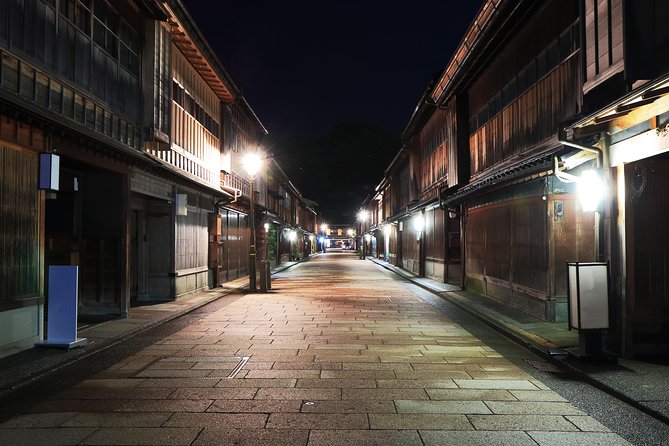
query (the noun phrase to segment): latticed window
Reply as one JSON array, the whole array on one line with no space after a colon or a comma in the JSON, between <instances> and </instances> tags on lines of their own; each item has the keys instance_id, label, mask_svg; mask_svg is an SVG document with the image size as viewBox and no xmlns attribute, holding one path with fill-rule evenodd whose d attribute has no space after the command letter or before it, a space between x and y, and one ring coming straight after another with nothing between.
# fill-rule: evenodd
<instances>
[{"instance_id":1,"label":"latticed window","mask_svg":"<svg viewBox=\"0 0 669 446\"><path fill-rule=\"evenodd\" d=\"M169 134L170 111L170 89L172 86L171 82L170 63L170 43L169 32L161 23L156 21L154 25L155 29L154 73L154 128L158 129L165 134Z\"/></svg>"},{"instance_id":2,"label":"latticed window","mask_svg":"<svg viewBox=\"0 0 669 446\"><path fill-rule=\"evenodd\" d=\"M0 184L0 225L3 229L0 233L0 306L39 295L40 257L38 224L39 220L39 203L37 181L38 176L36 154L0 145L0 176L3 180Z\"/></svg>"}]
</instances>

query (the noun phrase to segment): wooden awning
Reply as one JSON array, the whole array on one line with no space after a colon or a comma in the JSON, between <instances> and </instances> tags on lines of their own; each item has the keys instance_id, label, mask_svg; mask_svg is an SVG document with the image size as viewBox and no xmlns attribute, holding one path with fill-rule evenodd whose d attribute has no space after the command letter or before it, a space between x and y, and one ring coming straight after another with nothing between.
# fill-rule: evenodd
<instances>
[{"instance_id":1,"label":"wooden awning","mask_svg":"<svg viewBox=\"0 0 669 446\"><path fill-rule=\"evenodd\" d=\"M192 33L199 33L194 25L180 20L168 4L164 5L169 14L167 21L171 29L173 43L177 46L191 64L207 83L221 101L227 104L234 102L235 98L234 87L229 80L222 67L218 67L217 61L209 60L204 54L210 52L209 47L204 50L197 45L196 41L203 40L200 36L193 37Z\"/></svg>"}]
</instances>

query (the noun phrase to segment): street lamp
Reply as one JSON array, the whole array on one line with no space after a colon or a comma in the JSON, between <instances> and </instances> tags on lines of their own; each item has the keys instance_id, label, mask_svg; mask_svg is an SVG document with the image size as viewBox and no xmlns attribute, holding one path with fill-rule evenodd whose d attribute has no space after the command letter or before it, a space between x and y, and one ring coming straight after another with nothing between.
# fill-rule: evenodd
<instances>
[{"instance_id":1,"label":"street lamp","mask_svg":"<svg viewBox=\"0 0 669 446\"><path fill-rule=\"evenodd\" d=\"M329 228L329 227L326 223L322 223L324 224L321 224L320 228L323 234L321 238L321 252L325 253L326 252L326 248L325 244L327 239L327 232Z\"/></svg>"},{"instance_id":2,"label":"street lamp","mask_svg":"<svg viewBox=\"0 0 669 446\"><path fill-rule=\"evenodd\" d=\"M362 234L364 234L364 229L363 225L367 220L369 218L369 214L368 212L364 210L360 210L357 215L357 218L360 223L361 227L360 229L362 248L362 254L361 259L365 260L366 254L366 244L365 239Z\"/></svg>"},{"instance_id":3,"label":"street lamp","mask_svg":"<svg viewBox=\"0 0 669 446\"><path fill-rule=\"evenodd\" d=\"M242 163L249 176L250 191L249 198L250 202L249 207L249 217L251 225L251 233L249 251L249 291L256 291L256 243L255 226L254 203L254 190L255 176L262 166L262 159L259 154L255 152L248 153L243 159Z\"/></svg>"}]
</instances>

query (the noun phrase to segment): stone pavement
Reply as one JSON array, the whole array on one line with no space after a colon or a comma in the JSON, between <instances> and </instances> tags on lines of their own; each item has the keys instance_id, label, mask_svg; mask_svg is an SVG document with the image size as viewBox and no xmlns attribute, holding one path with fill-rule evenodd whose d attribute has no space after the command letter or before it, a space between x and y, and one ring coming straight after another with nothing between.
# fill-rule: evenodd
<instances>
[{"instance_id":1,"label":"stone pavement","mask_svg":"<svg viewBox=\"0 0 669 446\"><path fill-rule=\"evenodd\" d=\"M146 303L131 307L128 318L111 320L95 323L79 323L77 331L78 338L87 338L87 345L67 351L56 349L35 348L0 359L0 398L5 395L50 373L55 369L86 357L112 344L188 313L226 295L238 292L249 285L249 276L245 276L229 282L216 289L200 291L180 298L174 301ZM299 262L285 262L272 270L273 274L283 271L293 266Z\"/></svg>"},{"instance_id":2,"label":"stone pavement","mask_svg":"<svg viewBox=\"0 0 669 446\"><path fill-rule=\"evenodd\" d=\"M131 356L100 373L40 403L0 426L0 444L65 444L258 445L262 444L283 445L503 445L622 445L628 443L505 358L397 281L392 281L371 262L363 262L350 254L328 254L304 263L274 281L272 293L246 295Z\"/></svg>"},{"instance_id":3,"label":"stone pavement","mask_svg":"<svg viewBox=\"0 0 669 446\"><path fill-rule=\"evenodd\" d=\"M459 306L516 341L526 346L586 381L668 424L669 422L669 365L618 358L614 361L594 362L583 361L573 356L554 356L551 352L563 349L567 352L578 349L578 331L568 331L566 322L546 322L485 297L424 277L420 277L378 259L371 260L437 295Z\"/></svg>"}]
</instances>

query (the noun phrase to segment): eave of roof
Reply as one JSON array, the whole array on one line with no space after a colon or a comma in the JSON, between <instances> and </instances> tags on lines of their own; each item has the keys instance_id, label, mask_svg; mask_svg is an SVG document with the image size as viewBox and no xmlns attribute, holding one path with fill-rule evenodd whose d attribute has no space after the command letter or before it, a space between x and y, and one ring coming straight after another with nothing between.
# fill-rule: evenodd
<instances>
[{"instance_id":1,"label":"eave of roof","mask_svg":"<svg viewBox=\"0 0 669 446\"><path fill-rule=\"evenodd\" d=\"M167 22L171 29L172 40L221 101L227 104L234 102L237 97L241 95L240 90L234 83L220 62L202 34L184 7L180 0L169 0L164 3L164 7L169 16Z\"/></svg>"}]
</instances>

